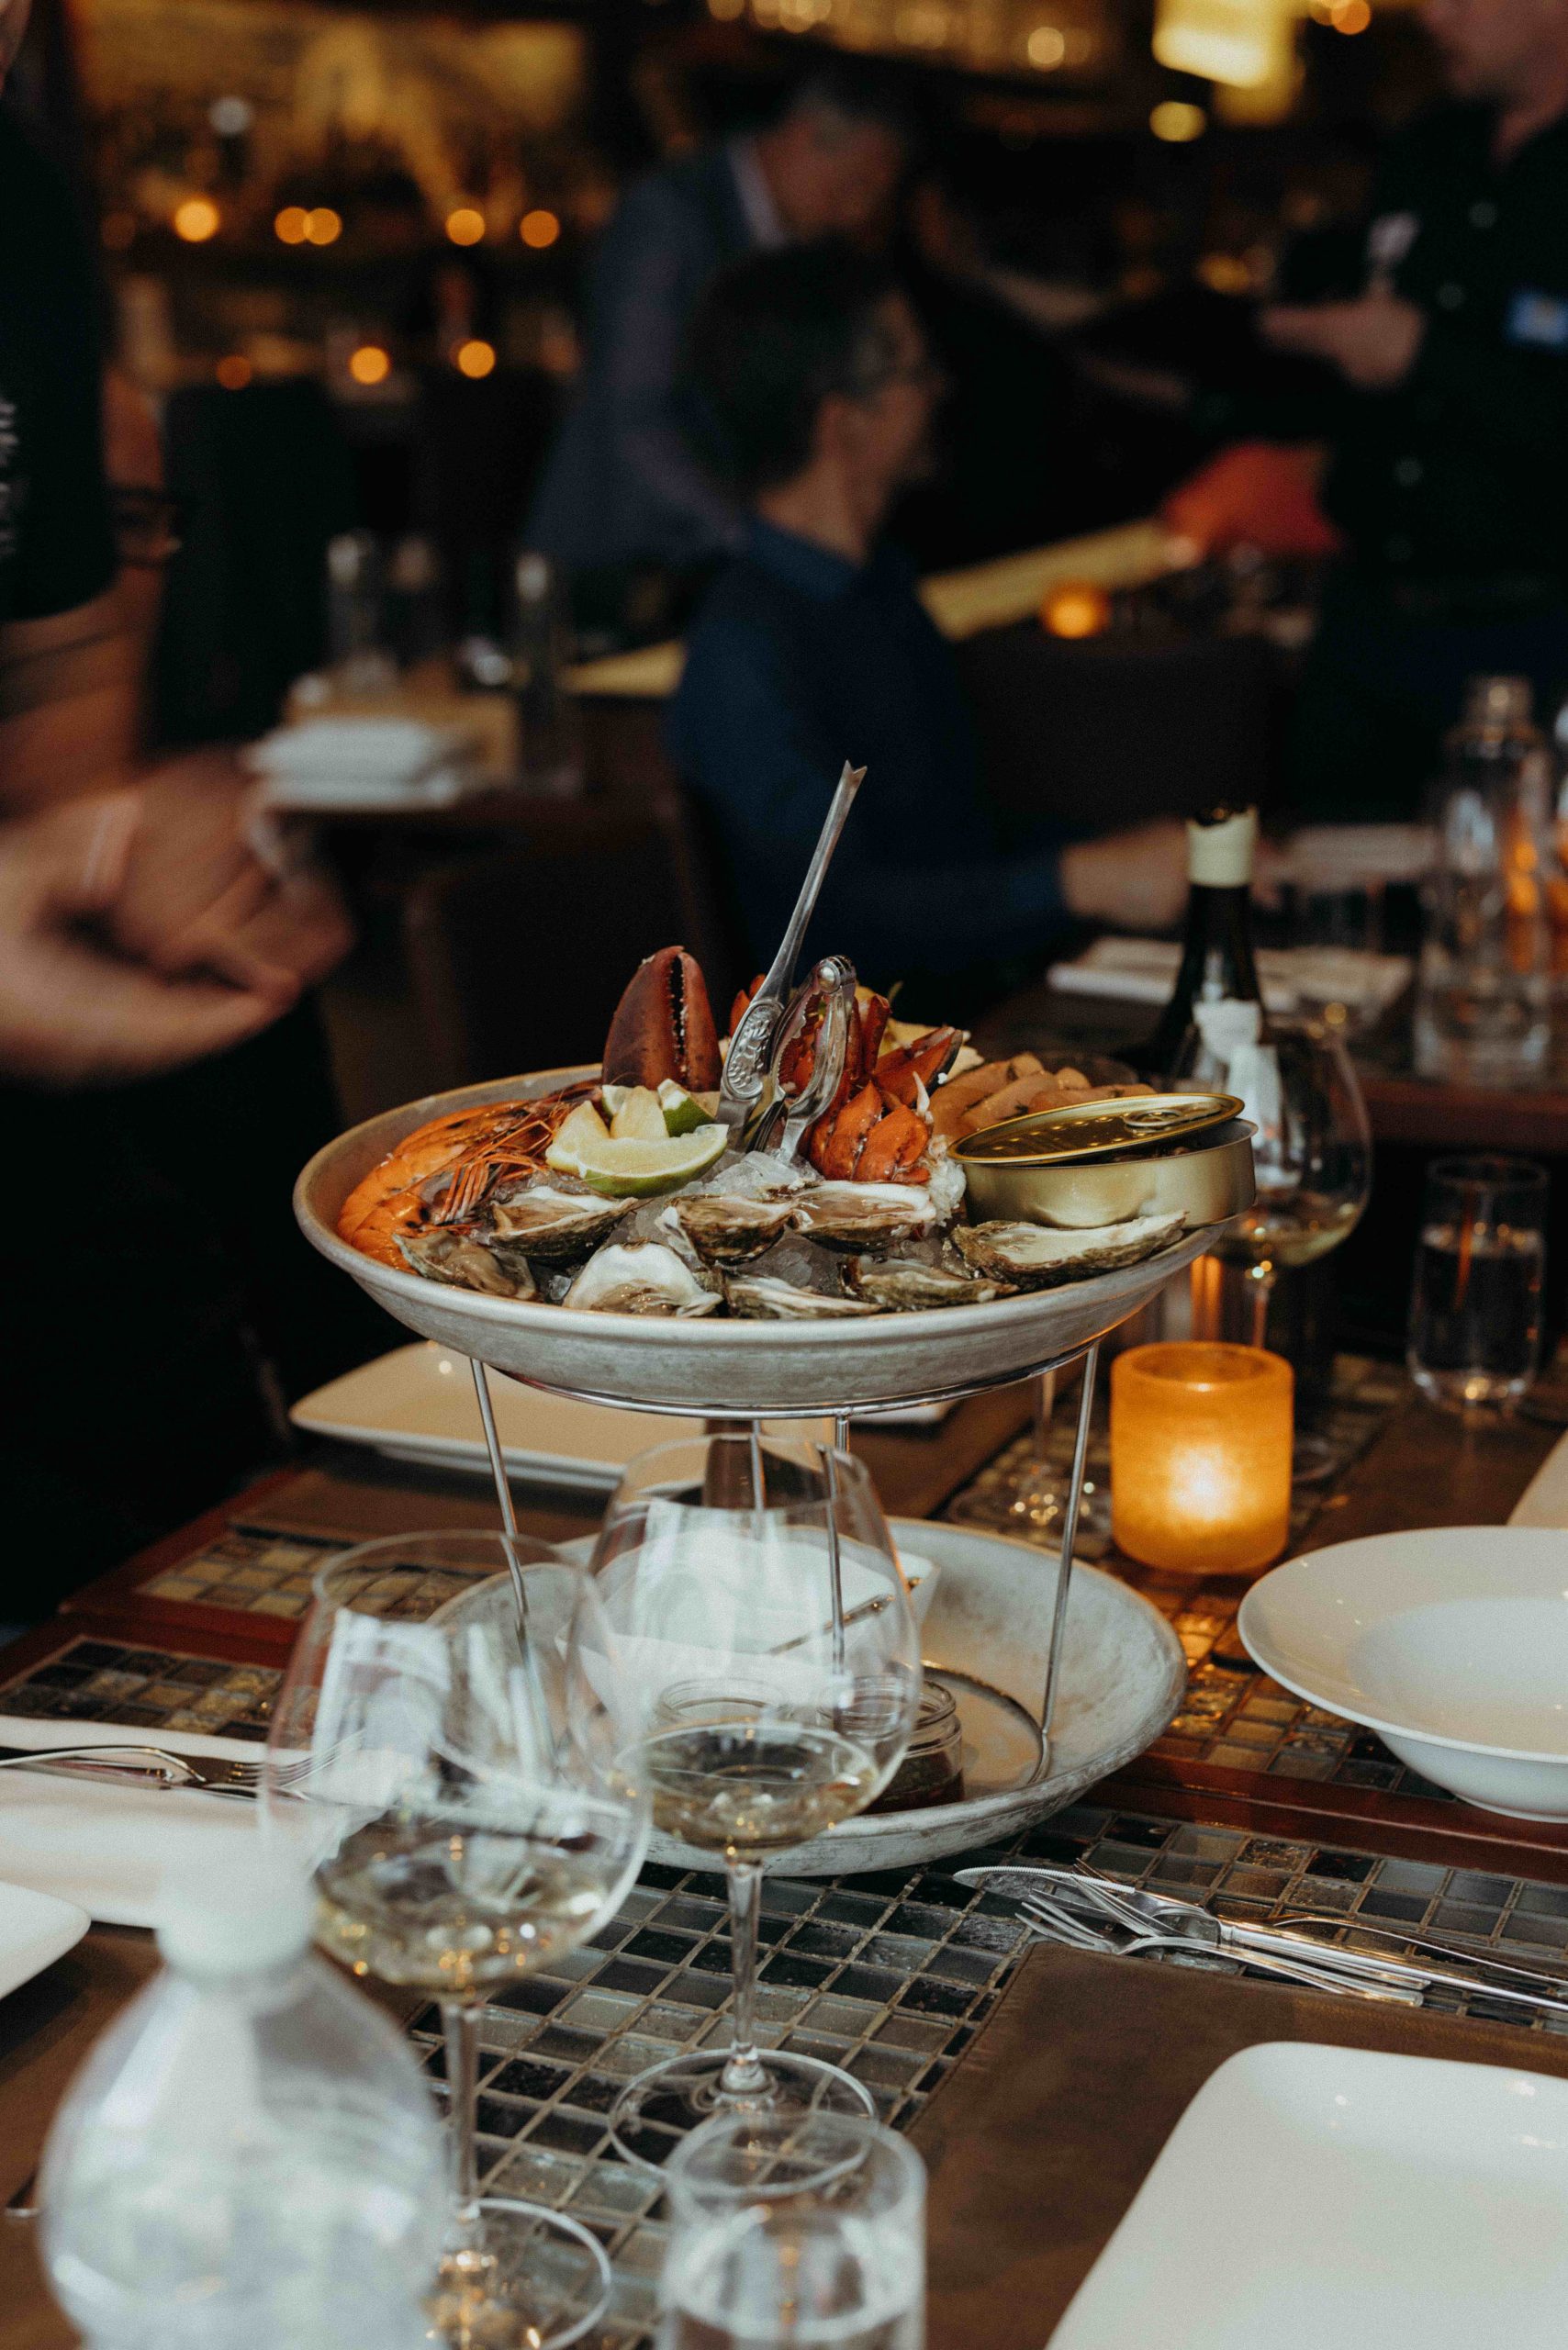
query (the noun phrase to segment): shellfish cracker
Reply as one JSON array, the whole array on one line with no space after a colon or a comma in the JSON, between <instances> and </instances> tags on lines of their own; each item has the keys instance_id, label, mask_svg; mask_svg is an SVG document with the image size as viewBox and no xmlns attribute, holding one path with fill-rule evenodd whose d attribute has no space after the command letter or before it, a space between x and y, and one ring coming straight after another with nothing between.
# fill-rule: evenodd
<instances>
[{"instance_id":1,"label":"shellfish cracker","mask_svg":"<svg viewBox=\"0 0 1568 2350\"><path fill-rule=\"evenodd\" d=\"M600 1076L538 1098L477 1104L434 1120L405 1137L351 1193L338 1218L341 1237L382 1262L448 1284L587 1311L690 1317L719 1314L781 1320L848 1318L978 1304L1138 1261L1179 1237L1182 1217L1146 1217L1098 1231L1064 1233L1028 1225L963 1224L964 1174L949 1146L1019 1111L1152 1090L1134 1083L1096 1086L1072 1067L1051 1071L1032 1053L983 1063L958 1028L908 1029L891 1021L889 998L858 988L842 1074L831 1101L804 1135L801 1158L726 1150L701 1176L651 1196L605 1197L599 1166L581 1162L594 1188L575 1174L577 1130L560 1131L580 1103L606 1117L605 1086L636 1090L656 1129L658 1086L668 1080L686 1096L712 1096L722 1077L722 1053L706 986L695 959L678 945L645 958L622 993L607 1035ZM779 1077L790 1093L810 1080L826 1002L808 1001ZM729 1033L749 1003L755 987L735 998Z\"/></svg>"}]
</instances>

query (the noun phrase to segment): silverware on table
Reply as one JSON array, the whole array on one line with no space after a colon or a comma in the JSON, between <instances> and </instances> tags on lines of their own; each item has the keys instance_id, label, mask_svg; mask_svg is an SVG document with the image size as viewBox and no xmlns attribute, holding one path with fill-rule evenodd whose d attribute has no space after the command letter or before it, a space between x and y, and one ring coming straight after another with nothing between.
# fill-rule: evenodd
<instances>
[{"instance_id":1,"label":"silverware on table","mask_svg":"<svg viewBox=\"0 0 1568 2350\"><path fill-rule=\"evenodd\" d=\"M1250 1964L1253 1956L1308 1964L1316 1972L1389 1990L1405 1989L1419 1997L1437 1986L1550 2012L1568 2015L1568 1983L1472 1953L1439 1947L1441 1963L1410 1957L1409 1949L1421 1947L1421 1938L1413 1938L1401 1956L1394 1931L1385 1938L1395 1948L1366 1951L1290 1928L1331 1918L1337 1927L1355 1923L1333 1913L1305 1912L1261 1926L1218 1917L1195 1904L1102 1877L1091 1871L1043 1863L960 1871L959 1879L1028 1903L1047 1899L1059 1914L1084 1908L1127 1931L1159 1936L1191 1948L1208 1948Z\"/></svg>"},{"instance_id":2,"label":"silverware on table","mask_svg":"<svg viewBox=\"0 0 1568 2350\"><path fill-rule=\"evenodd\" d=\"M1042 1893L1020 1900L1020 1916L1034 1933L1073 1948L1123 1957L1170 1952L1191 1955L1201 1949L1217 1958L1227 1958L1258 1973L1325 1993L1406 2007L1419 2007L1423 1995L1418 1987L1318 1965L1309 1960L1260 1951L1225 1949L1216 1944L1200 1945L1188 1934L1137 1930L1103 1915L1097 1927Z\"/></svg>"},{"instance_id":3,"label":"silverware on table","mask_svg":"<svg viewBox=\"0 0 1568 2350\"><path fill-rule=\"evenodd\" d=\"M183 1790L252 1800L259 1792L263 1771L261 1762L196 1757L147 1744L108 1743L40 1749L0 1748L0 1769L33 1770L54 1775L90 1778L161 1792ZM291 1775L303 1775L306 1764L281 1765L278 1783L286 1784Z\"/></svg>"}]
</instances>

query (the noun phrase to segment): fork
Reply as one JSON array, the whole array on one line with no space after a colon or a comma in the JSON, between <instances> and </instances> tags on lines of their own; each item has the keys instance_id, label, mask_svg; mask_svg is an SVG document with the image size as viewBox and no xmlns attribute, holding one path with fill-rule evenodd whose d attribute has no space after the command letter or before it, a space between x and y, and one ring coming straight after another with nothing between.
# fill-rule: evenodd
<instances>
[{"instance_id":1,"label":"fork","mask_svg":"<svg viewBox=\"0 0 1568 2350\"><path fill-rule=\"evenodd\" d=\"M1109 1920L1103 1935L1039 1894L1022 1900L1019 1910L1026 1924L1044 1939L1058 1941L1078 1949L1124 1956L1171 1951L1193 1955L1196 1947L1187 1936L1112 1926ZM1327 1970L1270 1953L1239 1951L1212 1954L1231 1957L1250 1970L1301 1984L1314 1990L1417 2008L1423 2004L1419 1988L1383 1983L1371 1977Z\"/></svg>"},{"instance_id":2,"label":"fork","mask_svg":"<svg viewBox=\"0 0 1568 2350\"><path fill-rule=\"evenodd\" d=\"M234 1798L252 1799L261 1791L264 1765L244 1759L194 1757L148 1744L114 1742L52 1749L0 1748L0 1770L30 1768L59 1775L77 1775L147 1785L158 1791L185 1789ZM310 1758L274 1762L272 1783L282 1790L291 1788L308 1773Z\"/></svg>"}]
</instances>

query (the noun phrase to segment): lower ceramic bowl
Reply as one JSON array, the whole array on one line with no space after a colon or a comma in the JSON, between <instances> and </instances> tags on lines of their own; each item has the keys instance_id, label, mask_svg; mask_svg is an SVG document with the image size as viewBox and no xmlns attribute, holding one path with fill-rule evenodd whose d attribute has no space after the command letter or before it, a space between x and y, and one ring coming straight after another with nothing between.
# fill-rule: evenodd
<instances>
[{"instance_id":1,"label":"lower ceramic bowl","mask_svg":"<svg viewBox=\"0 0 1568 2350\"><path fill-rule=\"evenodd\" d=\"M1568 1531L1552 1528L1476 1527L1415 1530L1344 1543L1285 1562L1249 1591L1238 1617L1241 1638L1260 1669L1310 1702L1374 1730L1406 1766L1479 1807L1527 1819L1568 1819Z\"/></svg>"}]
</instances>

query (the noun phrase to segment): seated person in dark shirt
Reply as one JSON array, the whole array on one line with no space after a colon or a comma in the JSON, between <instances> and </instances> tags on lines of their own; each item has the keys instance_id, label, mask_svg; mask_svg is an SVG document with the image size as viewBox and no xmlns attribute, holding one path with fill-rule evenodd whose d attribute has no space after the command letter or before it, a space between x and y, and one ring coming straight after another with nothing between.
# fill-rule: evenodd
<instances>
[{"instance_id":1,"label":"seated person in dark shirt","mask_svg":"<svg viewBox=\"0 0 1568 2350\"><path fill-rule=\"evenodd\" d=\"M1004 851L980 782L976 741L950 651L918 599L911 566L877 537L898 490L922 472L941 385L909 302L881 267L841 248L819 245L748 259L715 284L694 322L689 368L695 409L751 516L747 548L716 579L698 614L668 726L670 749L716 827L751 961L761 968L772 958L845 759L869 768L823 893L806 953L845 952L875 985L905 981L903 1007L919 1016L966 1017L1038 966L1074 919L1158 929L1176 920L1186 887L1182 828L1168 821L1096 841L1053 839L1018 854Z\"/></svg>"}]
</instances>

